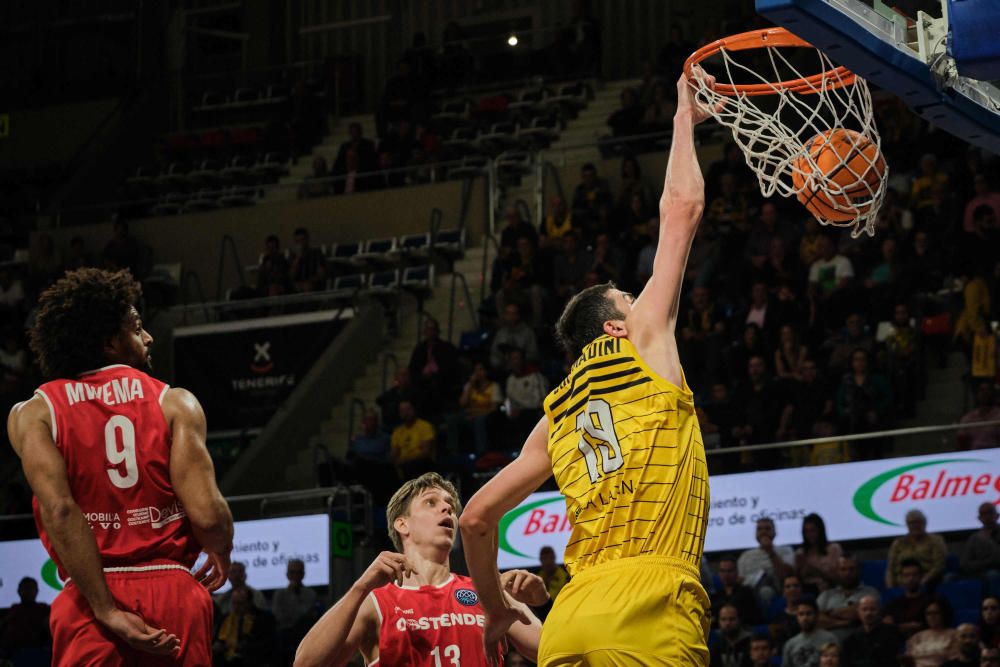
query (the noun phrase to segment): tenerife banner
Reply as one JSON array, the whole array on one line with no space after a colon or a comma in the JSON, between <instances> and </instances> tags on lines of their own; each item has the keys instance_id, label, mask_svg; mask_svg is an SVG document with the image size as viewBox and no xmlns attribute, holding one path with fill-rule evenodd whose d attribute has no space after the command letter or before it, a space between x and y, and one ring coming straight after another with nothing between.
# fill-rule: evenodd
<instances>
[{"instance_id":1,"label":"tenerife banner","mask_svg":"<svg viewBox=\"0 0 1000 667\"><path fill-rule=\"evenodd\" d=\"M815 512L825 520L829 539L838 541L895 536L905 533L904 513L917 507L928 517L928 531L937 532L978 529L977 508L983 502L1000 503L1000 448L935 455L715 476L710 478L711 501L705 549L710 552L733 551L756 547L755 522L764 516L773 519L777 529L776 544L801 544L801 522L806 515ZM564 499L558 492L534 493L500 521L499 569L537 566L540 547L553 546L560 561L571 530ZM627 496L621 496L617 502L627 502Z\"/></svg>"},{"instance_id":2,"label":"tenerife banner","mask_svg":"<svg viewBox=\"0 0 1000 667\"><path fill-rule=\"evenodd\" d=\"M210 430L216 432L263 426L286 399L353 314L352 309L343 309L267 317L176 328L174 332L175 384L190 390L198 397L204 408Z\"/></svg>"}]
</instances>

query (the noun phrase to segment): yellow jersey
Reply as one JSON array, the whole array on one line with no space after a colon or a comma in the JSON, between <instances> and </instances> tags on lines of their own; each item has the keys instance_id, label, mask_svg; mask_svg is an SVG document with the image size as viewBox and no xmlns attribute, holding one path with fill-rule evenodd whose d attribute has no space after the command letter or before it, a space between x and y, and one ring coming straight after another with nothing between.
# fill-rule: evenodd
<instances>
[{"instance_id":1,"label":"yellow jersey","mask_svg":"<svg viewBox=\"0 0 1000 667\"><path fill-rule=\"evenodd\" d=\"M573 527L563 559L571 576L602 562L643 555L668 556L699 569L708 519L709 487L704 448L692 394L685 381L680 388L656 374L643 362L629 339L603 336L586 346L565 380L548 395L543 405L549 422L548 449L554 476L566 500L567 516Z\"/></svg>"}]
</instances>

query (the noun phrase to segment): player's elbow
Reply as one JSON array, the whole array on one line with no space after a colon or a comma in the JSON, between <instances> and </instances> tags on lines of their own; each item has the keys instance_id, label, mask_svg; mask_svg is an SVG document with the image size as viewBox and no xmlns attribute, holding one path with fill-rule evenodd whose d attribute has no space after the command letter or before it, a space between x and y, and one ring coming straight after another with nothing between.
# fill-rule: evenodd
<instances>
[{"instance_id":1,"label":"player's elbow","mask_svg":"<svg viewBox=\"0 0 1000 667\"><path fill-rule=\"evenodd\" d=\"M660 198L659 213L661 224L670 220L681 220L696 223L700 220L704 210L704 197L702 192L667 192Z\"/></svg>"},{"instance_id":2,"label":"player's elbow","mask_svg":"<svg viewBox=\"0 0 1000 667\"><path fill-rule=\"evenodd\" d=\"M489 528L489 523L487 515L484 512L483 504L473 499L464 510L460 518L459 523L460 530L464 539L475 538L486 534Z\"/></svg>"},{"instance_id":3,"label":"player's elbow","mask_svg":"<svg viewBox=\"0 0 1000 667\"><path fill-rule=\"evenodd\" d=\"M39 509L45 523L49 525L64 523L70 519L74 513L80 511L75 502L70 498L52 498L46 499L38 498Z\"/></svg>"}]
</instances>

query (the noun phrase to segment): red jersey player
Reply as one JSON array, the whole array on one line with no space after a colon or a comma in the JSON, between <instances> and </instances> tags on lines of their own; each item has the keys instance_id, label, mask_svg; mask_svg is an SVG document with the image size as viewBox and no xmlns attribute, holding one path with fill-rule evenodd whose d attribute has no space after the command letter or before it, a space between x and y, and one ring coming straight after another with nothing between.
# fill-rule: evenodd
<instances>
[{"instance_id":1,"label":"red jersey player","mask_svg":"<svg viewBox=\"0 0 1000 667\"><path fill-rule=\"evenodd\" d=\"M31 399L13 407L8 422L9 435L34 494L33 506L40 537L67 584L52 605L50 620L55 666L180 665L211 665L212 602L209 595L227 579L232 542L232 516L215 483L213 466L205 445L205 418L199 403L188 391L171 388L149 376L151 336L144 330L135 306L141 289L127 272L110 273L93 268L69 272L41 295L31 342L45 375L53 379L40 387ZM190 571L202 549L209 555L205 565L193 577Z\"/></svg>"},{"instance_id":2,"label":"red jersey player","mask_svg":"<svg viewBox=\"0 0 1000 667\"><path fill-rule=\"evenodd\" d=\"M294 667L331 666L344 667L358 650L369 667L376 664L387 667L443 667L487 664L483 643L484 614L470 578L451 573L448 559L455 537L460 505L455 487L435 473L427 473L404 484L391 498L387 510L390 537L400 553L382 552L354 584L345 596L319 620L299 645ZM506 637L522 655L535 660L542 625L525 604L543 604L549 597L539 576L517 570L505 573L502 578L511 605L520 609L528 622L511 625Z\"/></svg>"}]
</instances>

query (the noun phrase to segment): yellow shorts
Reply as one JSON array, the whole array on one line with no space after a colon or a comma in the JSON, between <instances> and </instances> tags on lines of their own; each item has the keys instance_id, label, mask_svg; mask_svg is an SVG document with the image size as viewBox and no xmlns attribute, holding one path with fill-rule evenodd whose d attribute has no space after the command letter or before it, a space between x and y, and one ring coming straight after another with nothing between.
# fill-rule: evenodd
<instances>
[{"instance_id":1,"label":"yellow shorts","mask_svg":"<svg viewBox=\"0 0 1000 667\"><path fill-rule=\"evenodd\" d=\"M575 576L560 592L543 626L538 654L538 667L627 667L635 666L706 667L709 662L707 639L710 622L708 613L709 601L695 569L685 561L666 557L643 556L602 563Z\"/></svg>"}]
</instances>

